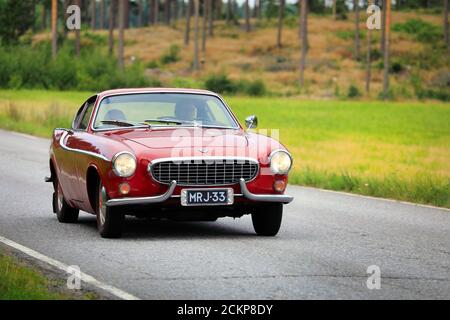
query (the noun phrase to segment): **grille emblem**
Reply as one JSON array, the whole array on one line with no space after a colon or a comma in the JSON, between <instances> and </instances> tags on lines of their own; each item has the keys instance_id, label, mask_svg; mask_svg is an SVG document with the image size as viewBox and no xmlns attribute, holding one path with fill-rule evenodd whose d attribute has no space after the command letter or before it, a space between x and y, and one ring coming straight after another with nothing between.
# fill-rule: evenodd
<instances>
[{"instance_id":1,"label":"grille emblem","mask_svg":"<svg viewBox=\"0 0 450 320\"><path fill-rule=\"evenodd\" d=\"M203 154L209 153L207 152L210 151L206 148L204 149L198 149L199 152Z\"/></svg>"}]
</instances>

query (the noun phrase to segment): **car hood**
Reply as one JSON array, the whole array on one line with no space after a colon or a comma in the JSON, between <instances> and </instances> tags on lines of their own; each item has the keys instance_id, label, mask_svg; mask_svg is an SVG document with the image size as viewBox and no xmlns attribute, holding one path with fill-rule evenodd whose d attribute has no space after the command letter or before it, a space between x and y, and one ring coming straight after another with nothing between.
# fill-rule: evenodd
<instances>
[{"instance_id":1,"label":"car hood","mask_svg":"<svg viewBox=\"0 0 450 320\"><path fill-rule=\"evenodd\" d=\"M230 147L243 148L247 147L249 143L248 138L244 131L240 130L234 130L195 128L189 128L169 129L165 128L161 129L124 131L116 132L114 135L123 142L130 141L145 147L152 149L181 148L194 147Z\"/></svg>"}]
</instances>

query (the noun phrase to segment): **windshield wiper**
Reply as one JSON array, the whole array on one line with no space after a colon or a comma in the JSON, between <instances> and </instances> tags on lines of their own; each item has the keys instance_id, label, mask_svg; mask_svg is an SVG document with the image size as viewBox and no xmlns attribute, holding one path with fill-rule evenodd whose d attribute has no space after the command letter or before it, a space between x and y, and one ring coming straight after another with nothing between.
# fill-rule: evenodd
<instances>
[{"instance_id":1,"label":"windshield wiper","mask_svg":"<svg viewBox=\"0 0 450 320\"><path fill-rule=\"evenodd\" d=\"M150 125L145 123L134 122L122 120L104 120L100 122L103 124L107 124L114 125L122 127L129 127L142 126L146 126L150 127Z\"/></svg>"},{"instance_id":2,"label":"windshield wiper","mask_svg":"<svg viewBox=\"0 0 450 320\"><path fill-rule=\"evenodd\" d=\"M188 123L192 123L191 122L178 120L162 119L148 119L143 121L145 122L143 123L156 123L173 124L180 125Z\"/></svg>"}]
</instances>

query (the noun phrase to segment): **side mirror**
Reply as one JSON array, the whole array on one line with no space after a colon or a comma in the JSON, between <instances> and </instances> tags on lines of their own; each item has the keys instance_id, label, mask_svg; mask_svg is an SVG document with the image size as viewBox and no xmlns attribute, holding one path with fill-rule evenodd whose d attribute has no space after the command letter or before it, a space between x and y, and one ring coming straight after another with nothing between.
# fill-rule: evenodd
<instances>
[{"instance_id":1,"label":"side mirror","mask_svg":"<svg viewBox=\"0 0 450 320\"><path fill-rule=\"evenodd\" d=\"M245 120L245 124L247 128L248 129L252 129L256 128L258 124L258 120L256 116L254 115L250 115L252 116L248 116Z\"/></svg>"}]
</instances>

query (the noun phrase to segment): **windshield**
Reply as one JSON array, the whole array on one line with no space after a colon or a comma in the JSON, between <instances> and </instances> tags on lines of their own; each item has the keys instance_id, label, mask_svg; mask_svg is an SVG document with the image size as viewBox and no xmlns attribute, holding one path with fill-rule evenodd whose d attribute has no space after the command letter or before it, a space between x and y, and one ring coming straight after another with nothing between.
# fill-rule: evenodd
<instances>
[{"instance_id":1,"label":"windshield","mask_svg":"<svg viewBox=\"0 0 450 320\"><path fill-rule=\"evenodd\" d=\"M220 99L210 95L181 93L142 93L138 94L132 94L112 96L103 99L98 109L94 124L94 129L104 129L128 126L136 126L151 125L151 127L158 126L196 126L211 127L238 128L238 125Z\"/></svg>"}]
</instances>

